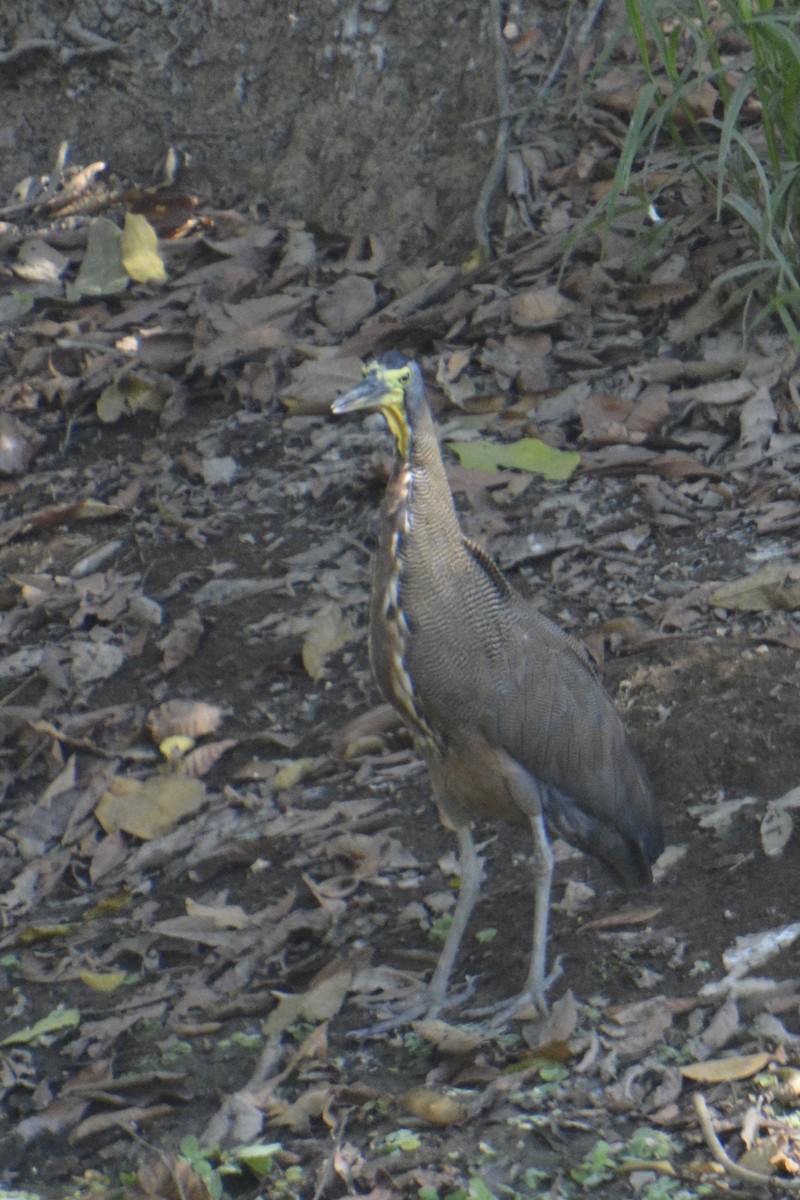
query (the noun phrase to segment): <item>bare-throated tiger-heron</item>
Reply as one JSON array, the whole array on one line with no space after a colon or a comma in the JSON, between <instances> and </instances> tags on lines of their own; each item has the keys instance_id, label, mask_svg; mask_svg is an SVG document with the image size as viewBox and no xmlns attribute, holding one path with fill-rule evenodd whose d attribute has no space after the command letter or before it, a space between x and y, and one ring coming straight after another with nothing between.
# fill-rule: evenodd
<instances>
[{"instance_id":1,"label":"bare-throated tiger-heron","mask_svg":"<svg viewBox=\"0 0 800 1200\"><path fill-rule=\"evenodd\" d=\"M620 883L631 886L652 881L651 866L664 847L660 812L619 716L581 645L516 593L489 555L463 534L455 510L419 365L396 351L366 363L363 382L331 405L335 414L374 410L382 413L396 442L397 459L382 506L371 596L369 643L372 668L382 694L400 712L429 768L434 799L444 824L456 832L460 854L461 885L448 935L426 993L425 1012L434 1016L445 1006L451 971L480 890L482 870L470 828L476 817L530 824L533 840L534 892L533 940L525 989L508 1007L509 1013L530 1005L546 1009L546 941L553 862L547 826L581 850L600 859Z\"/></svg>"}]
</instances>

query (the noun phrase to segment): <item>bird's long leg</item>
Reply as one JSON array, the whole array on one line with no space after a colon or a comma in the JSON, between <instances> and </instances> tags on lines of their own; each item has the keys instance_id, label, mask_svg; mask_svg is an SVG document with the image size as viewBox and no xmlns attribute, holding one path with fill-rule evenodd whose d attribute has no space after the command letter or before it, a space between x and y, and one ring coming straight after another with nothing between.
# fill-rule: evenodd
<instances>
[{"instance_id":1,"label":"bird's long leg","mask_svg":"<svg viewBox=\"0 0 800 1200\"><path fill-rule=\"evenodd\" d=\"M372 1026L351 1031L348 1036L358 1040L377 1037L421 1018L435 1018L446 1007L450 978L460 945L479 895L483 875L482 860L477 854L469 824L457 826L456 833L458 842L461 880L458 898L449 930L432 978L423 995L410 1005L402 1008L386 1019ZM473 993L469 986L466 992L455 998L455 1003L461 1003Z\"/></svg>"},{"instance_id":2,"label":"bird's long leg","mask_svg":"<svg viewBox=\"0 0 800 1200\"><path fill-rule=\"evenodd\" d=\"M550 898L554 861L542 813L542 798L540 786L519 764L514 764L506 773L510 794L516 806L528 816L533 839L534 909L533 932L527 979L523 991L512 999L499 1004L473 1010L470 1015L481 1016L491 1015L497 1025L532 1006L541 1013L547 1012L546 989L550 980L546 975L546 953Z\"/></svg>"},{"instance_id":3,"label":"bird's long leg","mask_svg":"<svg viewBox=\"0 0 800 1200\"><path fill-rule=\"evenodd\" d=\"M427 1016L432 1017L438 1015L445 1003L451 974L462 939L469 922L479 895L482 879L482 861L476 853L473 837L468 824L461 824L456 829L459 850L460 870L460 889L451 924L435 970L427 990L428 1005Z\"/></svg>"},{"instance_id":4,"label":"bird's long leg","mask_svg":"<svg viewBox=\"0 0 800 1200\"><path fill-rule=\"evenodd\" d=\"M533 837L534 905L533 935L529 967L525 990L531 1001L540 1011L546 1011L546 952L550 897L554 862L541 811L529 814L529 818Z\"/></svg>"}]
</instances>

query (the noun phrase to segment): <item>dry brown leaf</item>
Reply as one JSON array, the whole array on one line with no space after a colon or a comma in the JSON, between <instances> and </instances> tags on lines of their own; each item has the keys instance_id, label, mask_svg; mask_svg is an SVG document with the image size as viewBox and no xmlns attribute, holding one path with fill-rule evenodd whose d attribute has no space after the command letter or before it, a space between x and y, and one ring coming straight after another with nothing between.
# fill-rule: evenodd
<instances>
[{"instance_id":1,"label":"dry brown leaf","mask_svg":"<svg viewBox=\"0 0 800 1200\"><path fill-rule=\"evenodd\" d=\"M139 1125L159 1121L173 1113L173 1106L166 1104L157 1104L147 1107L133 1106L109 1112L93 1114L81 1122L70 1134L68 1138L69 1143L73 1144L89 1137L112 1130L120 1130L134 1133Z\"/></svg>"},{"instance_id":2,"label":"dry brown leaf","mask_svg":"<svg viewBox=\"0 0 800 1200\"><path fill-rule=\"evenodd\" d=\"M711 595L710 601L713 605L735 611L755 612L775 609L793 611L800 608L800 566L787 559L768 562L754 573L718 587Z\"/></svg>"},{"instance_id":3,"label":"dry brown leaf","mask_svg":"<svg viewBox=\"0 0 800 1200\"><path fill-rule=\"evenodd\" d=\"M205 788L201 781L177 774L150 776L144 780L121 776L112 777L108 788L97 805L95 816L108 834L121 830L143 840L150 840L168 834L182 818L197 811L206 800Z\"/></svg>"},{"instance_id":4,"label":"dry brown leaf","mask_svg":"<svg viewBox=\"0 0 800 1200\"><path fill-rule=\"evenodd\" d=\"M293 371L291 381L279 394L279 399L291 412L304 415L330 413L331 405L338 395L352 389L364 377L360 358L346 358L309 360L302 363Z\"/></svg>"},{"instance_id":5,"label":"dry brown leaf","mask_svg":"<svg viewBox=\"0 0 800 1200\"><path fill-rule=\"evenodd\" d=\"M308 1134L311 1127L311 1120L321 1118L328 1108L335 1094L334 1089L329 1085L310 1087L291 1103L287 1103L272 1097L266 1107L270 1125L286 1126L296 1134Z\"/></svg>"},{"instance_id":6,"label":"dry brown leaf","mask_svg":"<svg viewBox=\"0 0 800 1200\"><path fill-rule=\"evenodd\" d=\"M614 1024L603 1025L603 1032L613 1037L615 1052L621 1061L639 1060L655 1046L663 1042L665 1033L672 1027L673 1015L664 997L657 997L650 1000L642 1001L614 1010L610 1016Z\"/></svg>"},{"instance_id":7,"label":"dry brown leaf","mask_svg":"<svg viewBox=\"0 0 800 1200\"><path fill-rule=\"evenodd\" d=\"M526 1043L530 1048L539 1051L545 1051L547 1047L559 1046L564 1047L574 1033L580 1018L577 1002L571 989L567 990L552 1006L546 1015L523 1029L523 1036ZM563 1056L560 1052L550 1057L561 1059Z\"/></svg>"},{"instance_id":8,"label":"dry brown leaf","mask_svg":"<svg viewBox=\"0 0 800 1200\"><path fill-rule=\"evenodd\" d=\"M242 329L222 335L206 345L197 348L187 367L189 372L201 367L208 375L223 367L230 366L281 348L291 343L291 337L285 330L273 325L261 325L254 328Z\"/></svg>"},{"instance_id":9,"label":"dry brown leaf","mask_svg":"<svg viewBox=\"0 0 800 1200\"><path fill-rule=\"evenodd\" d=\"M648 925L661 913L661 906L645 906L617 912L605 917L586 922L582 926L582 930L602 930L613 929L635 925Z\"/></svg>"},{"instance_id":10,"label":"dry brown leaf","mask_svg":"<svg viewBox=\"0 0 800 1200\"><path fill-rule=\"evenodd\" d=\"M277 1006L269 1016L263 1026L263 1033L268 1037L282 1032L301 1018L316 1022L327 1021L339 1012L352 983L353 971L349 966L335 974L326 976L304 993L289 995L281 995Z\"/></svg>"},{"instance_id":11,"label":"dry brown leaf","mask_svg":"<svg viewBox=\"0 0 800 1200\"><path fill-rule=\"evenodd\" d=\"M703 293L693 305L668 325L668 336L678 345L692 341L722 322L724 315L718 292L710 289Z\"/></svg>"},{"instance_id":12,"label":"dry brown leaf","mask_svg":"<svg viewBox=\"0 0 800 1200\"><path fill-rule=\"evenodd\" d=\"M13 414L2 412L0 416L0 475L17 475L25 472L45 440L41 435L29 428Z\"/></svg>"},{"instance_id":13,"label":"dry brown leaf","mask_svg":"<svg viewBox=\"0 0 800 1200\"><path fill-rule=\"evenodd\" d=\"M137 1173L135 1182L127 1186L123 1193L123 1200L212 1200L212 1195L204 1180L200 1177L189 1162L169 1156L163 1156L155 1163L140 1167Z\"/></svg>"},{"instance_id":14,"label":"dry brown leaf","mask_svg":"<svg viewBox=\"0 0 800 1200\"><path fill-rule=\"evenodd\" d=\"M735 1000L728 996L696 1040L696 1052L698 1059L706 1059L722 1050L740 1032L741 1024L738 1007Z\"/></svg>"},{"instance_id":15,"label":"dry brown leaf","mask_svg":"<svg viewBox=\"0 0 800 1200\"><path fill-rule=\"evenodd\" d=\"M736 1056L696 1063L680 1067L681 1075L694 1082L709 1084L729 1082L751 1078L766 1068L773 1055L768 1052L761 1052L750 1055Z\"/></svg>"},{"instance_id":16,"label":"dry brown leaf","mask_svg":"<svg viewBox=\"0 0 800 1200\"><path fill-rule=\"evenodd\" d=\"M633 287L627 290L626 296L632 301L638 311L652 311L658 308L672 306L683 302L696 293L698 284L691 280L673 280L659 283L651 283Z\"/></svg>"},{"instance_id":17,"label":"dry brown leaf","mask_svg":"<svg viewBox=\"0 0 800 1200\"><path fill-rule=\"evenodd\" d=\"M222 719L223 714L221 707L207 702L177 699L173 699L151 709L146 718L146 726L154 742L159 745L165 738L173 736L185 736L198 739L216 731Z\"/></svg>"},{"instance_id":18,"label":"dry brown leaf","mask_svg":"<svg viewBox=\"0 0 800 1200\"><path fill-rule=\"evenodd\" d=\"M529 288L513 296L509 302L509 316L517 327L525 329L534 329L543 328L555 324L574 311L574 304L555 287Z\"/></svg>"},{"instance_id":19,"label":"dry brown leaf","mask_svg":"<svg viewBox=\"0 0 800 1200\"><path fill-rule=\"evenodd\" d=\"M188 753L181 761L183 771L191 777L200 778L206 775L226 752L238 745L238 739L228 738L197 747Z\"/></svg>"},{"instance_id":20,"label":"dry brown leaf","mask_svg":"<svg viewBox=\"0 0 800 1200\"><path fill-rule=\"evenodd\" d=\"M317 315L322 322L335 333L341 335L352 332L376 307L375 284L370 280L357 274L348 274L336 281L331 288L322 293L317 301Z\"/></svg>"},{"instance_id":21,"label":"dry brown leaf","mask_svg":"<svg viewBox=\"0 0 800 1200\"><path fill-rule=\"evenodd\" d=\"M332 744L335 755L346 759L353 758L372 753L384 753L386 749L385 734L400 727L401 721L395 709L391 704L381 704L356 717L334 735Z\"/></svg>"},{"instance_id":22,"label":"dry brown leaf","mask_svg":"<svg viewBox=\"0 0 800 1200\"><path fill-rule=\"evenodd\" d=\"M194 654L200 643L204 632L204 627L202 619L197 611L193 609L183 617L176 620L170 632L157 644L163 655L163 668L165 672L170 672L183 664Z\"/></svg>"},{"instance_id":23,"label":"dry brown leaf","mask_svg":"<svg viewBox=\"0 0 800 1200\"><path fill-rule=\"evenodd\" d=\"M442 1020L429 1019L412 1022L412 1028L414 1033L446 1055L457 1056L470 1054L487 1039L485 1034L471 1030L466 1030L458 1026L453 1026Z\"/></svg>"}]
</instances>

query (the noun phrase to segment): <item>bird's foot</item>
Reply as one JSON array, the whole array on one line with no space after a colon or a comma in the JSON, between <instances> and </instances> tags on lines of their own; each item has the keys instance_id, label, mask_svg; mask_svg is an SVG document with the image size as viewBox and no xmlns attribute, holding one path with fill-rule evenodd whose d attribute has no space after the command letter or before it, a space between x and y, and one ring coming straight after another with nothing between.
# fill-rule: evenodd
<instances>
[{"instance_id":1,"label":"bird's foot","mask_svg":"<svg viewBox=\"0 0 800 1200\"><path fill-rule=\"evenodd\" d=\"M458 1007L470 1000L475 993L475 979L469 979L463 990L443 998L432 994L427 990L421 994L418 1000L410 1004L404 1005L384 1019L372 1025L359 1029L350 1031L347 1035L349 1039L362 1041L378 1038L421 1020L432 1020L440 1018L442 1013L449 1009Z\"/></svg>"},{"instance_id":2,"label":"bird's foot","mask_svg":"<svg viewBox=\"0 0 800 1200\"><path fill-rule=\"evenodd\" d=\"M559 955L550 974L543 980L530 982L518 995L491 1005L470 1009L465 1015L470 1018L491 1018L490 1023L491 1027L499 1027L512 1019L523 1020L534 1020L545 1016L549 1010L546 994L549 989L563 973L562 961Z\"/></svg>"}]
</instances>

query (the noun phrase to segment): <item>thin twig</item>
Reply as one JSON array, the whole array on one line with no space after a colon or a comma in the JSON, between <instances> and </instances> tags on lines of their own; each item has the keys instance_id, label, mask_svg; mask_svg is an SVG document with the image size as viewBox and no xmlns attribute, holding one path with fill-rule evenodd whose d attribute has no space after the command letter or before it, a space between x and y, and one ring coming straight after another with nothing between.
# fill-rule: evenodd
<instances>
[{"instance_id":1,"label":"thin twig","mask_svg":"<svg viewBox=\"0 0 800 1200\"><path fill-rule=\"evenodd\" d=\"M575 42L579 48L586 43L603 7L605 0L593 0L578 29L576 20L569 21L561 48L551 69L543 83L537 87L536 97L533 103L527 106L524 114L528 120L532 111L540 105L543 98L555 82L562 70L565 62ZM516 128L516 132L521 132L519 123Z\"/></svg>"},{"instance_id":2,"label":"thin twig","mask_svg":"<svg viewBox=\"0 0 800 1200\"><path fill-rule=\"evenodd\" d=\"M800 1192L800 1179L779 1178L762 1174L743 1167L730 1158L721 1143L714 1129L704 1096L700 1093L694 1093L694 1103L705 1142L714 1158L730 1176L756 1186L778 1192Z\"/></svg>"},{"instance_id":3,"label":"thin twig","mask_svg":"<svg viewBox=\"0 0 800 1200\"><path fill-rule=\"evenodd\" d=\"M510 119L501 116L495 138L495 149L488 173L480 190L474 211L473 222L478 249L484 262L491 258L491 246L488 215L491 202L504 171L510 130ZM489 0L489 16L495 56L495 78L497 101L497 111L502 114L508 111L508 76L506 50L503 38L500 0Z\"/></svg>"}]
</instances>

